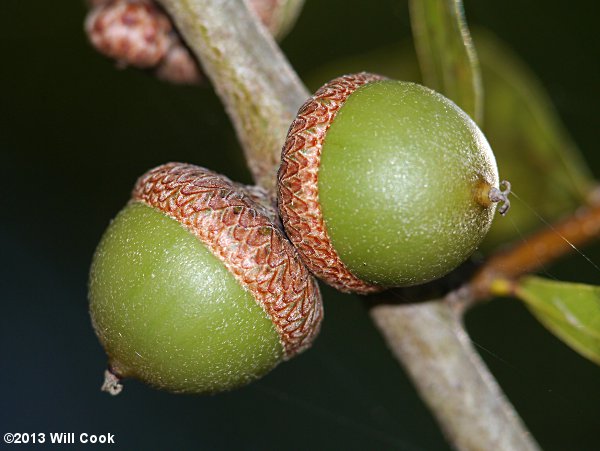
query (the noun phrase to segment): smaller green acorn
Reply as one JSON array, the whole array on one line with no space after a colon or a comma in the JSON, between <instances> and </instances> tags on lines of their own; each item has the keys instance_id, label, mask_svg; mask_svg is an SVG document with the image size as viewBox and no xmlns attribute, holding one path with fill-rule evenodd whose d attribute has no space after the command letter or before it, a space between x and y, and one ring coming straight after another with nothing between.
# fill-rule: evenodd
<instances>
[{"instance_id":1,"label":"smaller green acorn","mask_svg":"<svg viewBox=\"0 0 600 451\"><path fill-rule=\"evenodd\" d=\"M278 175L278 206L286 232L311 271L326 282L343 291L367 294L389 287L418 285L442 277L467 259L478 246L490 228L497 202L504 201L499 211L504 214L508 206L507 193L500 190L495 158L483 134L472 120L451 101L428 88L412 83L390 80L376 74L360 73L336 78L322 87L300 109L289 130L282 152L282 161Z\"/></svg>"},{"instance_id":2,"label":"smaller green acorn","mask_svg":"<svg viewBox=\"0 0 600 451\"><path fill-rule=\"evenodd\" d=\"M309 347L319 331L323 311L318 285L274 221L274 213L261 189L244 187L208 170L187 164L169 163L150 171L138 180L129 203L110 224L95 253L91 269L89 288L90 312L94 328L109 358L109 369L103 389L114 394L120 392L122 378L136 378L160 389L188 393L214 393L239 387L263 375L278 364Z\"/></svg>"}]
</instances>

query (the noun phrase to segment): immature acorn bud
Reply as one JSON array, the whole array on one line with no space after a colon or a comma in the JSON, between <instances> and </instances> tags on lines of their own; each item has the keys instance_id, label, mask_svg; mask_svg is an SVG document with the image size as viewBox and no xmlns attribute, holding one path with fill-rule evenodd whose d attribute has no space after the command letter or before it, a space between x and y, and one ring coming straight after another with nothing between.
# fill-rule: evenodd
<instances>
[{"instance_id":1,"label":"immature acorn bud","mask_svg":"<svg viewBox=\"0 0 600 451\"><path fill-rule=\"evenodd\" d=\"M153 69L159 78L177 84L199 84L204 78L198 63L184 44L166 13L152 0L93 0L88 2L91 8L86 19L85 28L91 43L99 52L117 61L118 66L123 67L131 66L143 69Z\"/></svg>"},{"instance_id":2,"label":"immature acorn bud","mask_svg":"<svg viewBox=\"0 0 600 451\"><path fill-rule=\"evenodd\" d=\"M249 382L266 373L281 361L289 358L309 347L318 333L323 313L318 285L301 261L293 247L272 220L273 211L260 203L261 191L236 185L226 178L205 169L186 164L170 163L152 170L138 180L129 205L114 219L96 250L91 270L89 292L91 316L95 330L109 357L110 376L137 378L156 387L175 392L210 393L231 389ZM117 384L114 380L107 380L106 390L115 391Z\"/></svg>"},{"instance_id":3,"label":"immature acorn bud","mask_svg":"<svg viewBox=\"0 0 600 451\"><path fill-rule=\"evenodd\" d=\"M482 133L471 119L451 101L429 89L416 84L389 80L374 74L361 73L337 78L325 85L301 107L289 131L282 153L282 163L278 174L279 207L286 233L311 271L328 283L343 291L370 293L386 287L416 285L441 277L466 260L477 247L489 229L497 201L506 200L506 194L498 190L498 175L494 156Z\"/></svg>"},{"instance_id":4,"label":"immature acorn bud","mask_svg":"<svg viewBox=\"0 0 600 451\"><path fill-rule=\"evenodd\" d=\"M179 40L170 48L161 62L156 68L155 74L160 79L171 83L183 85L188 83L188 85L201 83L205 76L200 69L197 62L192 56L188 49Z\"/></svg>"},{"instance_id":5,"label":"immature acorn bud","mask_svg":"<svg viewBox=\"0 0 600 451\"><path fill-rule=\"evenodd\" d=\"M148 68L158 65L174 42L176 38L172 33L173 29L171 22L167 16L151 0L110 0L95 3L86 19L85 27L90 40L96 49L107 56L116 60L119 65L124 67L130 65L141 68Z\"/></svg>"}]
</instances>

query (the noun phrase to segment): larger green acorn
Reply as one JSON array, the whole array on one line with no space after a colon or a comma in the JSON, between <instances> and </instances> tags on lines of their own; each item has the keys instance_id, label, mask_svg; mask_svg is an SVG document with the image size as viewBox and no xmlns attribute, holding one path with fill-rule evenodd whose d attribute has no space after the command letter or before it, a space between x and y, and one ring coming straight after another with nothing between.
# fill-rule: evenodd
<instances>
[{"instance_id":1,"label":"larger green acorn","mask_svg":"<svg viewBox=\"0 0 600 451\"><path fill-rule=\"evenodd\" d=\"M301 107L289 131L283 150L278 179L279 207L286 233L297 248L308 267L318 276L340 290L367 293L390 287L421 284L443 276L466 260L480 244L490 227L497 202L507 198L500 190L495 158L483 134L472 120L450 100L427 88L413 83L389 80L377 75L362 73L338 78L325 85Z\"/></svg>"},{"instance_id":2,"label":"larger green acorn","mask_svg":"<svg viewBox=\"0 0 600 451\"><path fill-rule=\"evenodd\" d=\"M263 202L261 190L244 187L208 170L187 164L171 163L150 171L138 180L129 203L110 224L94 255L89 284L90 312L95 330L108 355L109 367L105 389L113 393L120 390L119 378L136 378L159 388L175 392L211 393L232 389L262 376L281 361L289 358L309 347L318 332L323 314L318 286L274 220L273 213Z\"/></svg>"}]
</instances>

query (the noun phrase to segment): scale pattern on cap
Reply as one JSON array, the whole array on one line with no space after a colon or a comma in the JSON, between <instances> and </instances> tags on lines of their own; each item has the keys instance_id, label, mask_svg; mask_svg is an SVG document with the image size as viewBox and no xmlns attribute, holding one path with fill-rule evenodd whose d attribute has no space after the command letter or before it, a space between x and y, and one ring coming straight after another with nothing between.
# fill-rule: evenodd
<instances>
[{"instance_id":1,"label":"scale pattern on cap","mask_svg":"<svg viewBox=\"0 0 600 451\"><path fill-rule=\"evenodd\" d=\"M337 78L324 85L300 109L290 128L282 153L282 162L278 175L278 193L279 209L287 235L298 250L309 269L320 278L341 291L366 294L381 291L382 288L365 282L353 275L339 257L332 245L326 229L318 197L318 175L322 148L326 133L340 108L355 90L368 83L384 80L382 76L366 73L358 73Z\"/></svg>"},{"instance_id":2,"label":"scale pattern on cap","mask_svg":"<svg viewBox=\"0 0 600 451\"><path fill-rule=\"evenodd\" d=\"M151 170L138 180L132 194L132 201L140 201L160 210L183 225L198 238L216 255L243 286L248 289L270 317L280 337L286 359L309 347L318 333L323 315L322 301L316 281L304 266L292 245L264 213L266 209L246 194L242 188L223 176L193 165L178 163L170 163Z\"/></svg>"}]
</instances>

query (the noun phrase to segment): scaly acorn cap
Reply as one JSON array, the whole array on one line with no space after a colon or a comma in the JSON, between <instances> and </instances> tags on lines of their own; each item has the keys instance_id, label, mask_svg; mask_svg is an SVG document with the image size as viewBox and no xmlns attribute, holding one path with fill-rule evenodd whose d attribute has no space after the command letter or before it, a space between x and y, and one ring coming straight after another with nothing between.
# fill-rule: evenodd
<instances>
[{"instance_id":1,"label":"scaly acorn cap","mask_svg":"<svg viewBox=\"0 0 600 451\"><path fill-rule=\"evenodd\" d=\"M368 83L386 79L378 74L360 73L336 78L319 89L300 109L289 130L282 152L282 161L278 174L278 204L288 237L299 250L304 262L315 275L341 291L368 294L382 291L382 287L370 284L353 275L342 261L333 247L326 229L319 200L318 181L318 173L323 143L328 130L336 115L347 99L356 89Z\"/></svg>"},{"instance_id":2,"label":"scaly acorn cap","mask_svg":"<svg viewBox=\"0 0 600 451\"><path fill-rule=\"evenodd\" d=\"M323 315L323 308L318 284L305 267L294 248L273 221L275 214L266 204L260 204L266 199L260 189L246 189L221 175L194 165L178 163L169 163L151 170L138 180L132 194L132 201L140 201L161 211L181 224L201 241L219 259L269 316L279 335L284 351L284 359L288 359L309 347L318 333Z\"/></svg>"}]
</instances>

